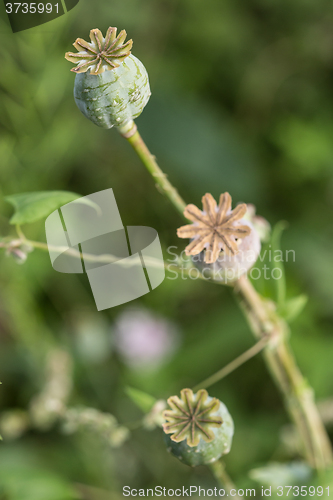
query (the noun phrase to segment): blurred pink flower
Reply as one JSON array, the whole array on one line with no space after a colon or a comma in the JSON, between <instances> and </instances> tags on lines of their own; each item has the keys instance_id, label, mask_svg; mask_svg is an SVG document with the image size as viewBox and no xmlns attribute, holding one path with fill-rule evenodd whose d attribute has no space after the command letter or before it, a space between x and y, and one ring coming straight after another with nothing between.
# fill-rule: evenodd
<instances>
[{"instance_id":1,"label":"blurred pink flower","mask_svg":"<svg viewBox=\"0 0 333 500\"><path fill-rule=\"evenodd\" d=\"M114 347L127 365L133 369L143 369L152 370L157 368L169 359L179 346L180 340L179 334L175 325L168 320L143 309L128 309L118 316L115 324Z\"/></svg>"}]
</instances>

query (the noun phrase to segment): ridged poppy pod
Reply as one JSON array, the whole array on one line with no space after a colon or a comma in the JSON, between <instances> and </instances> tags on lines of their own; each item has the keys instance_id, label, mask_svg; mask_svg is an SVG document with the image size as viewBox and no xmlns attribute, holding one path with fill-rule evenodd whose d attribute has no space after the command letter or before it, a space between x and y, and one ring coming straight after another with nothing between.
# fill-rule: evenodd
<instances>
[{"instance_id":1,"label":"ridged poppy pod","mask_svg":"<svg viewBox=\"0 0 333 500\"><path fill-rule=\"evenodd\" d=\"M98 126L109 129L114 126L118 127L122 133L135 131L133 120L141 114L151 95L147 71L144 66L131 52L133 43L131 39L125 43L126 31L121 31L117 37L117 28L109 27L105 39L99 29L90 30L90 43L78 38L73 45L79 51L75 53L67 52L65 57L68 61L77 63L76 67L70 70L76 73L74 88L74 98L79 109L86 117Z\"/></svg>"},{"instance_id":2,"label":"ridged poppy pod","mask_svg":"<svg viewBox=\"0 0 333 500\"><path fill-rule=\"evenodd\" d=\"M230 255L225 252L221 252L214 263L208 264L205 261L205 255L203 251L201 253L192 257L193 264L196 266L206 279L212 279L227 284L232 284L239 279L242 275L247 273L255 264L259 256L261 248L260 236L251 223L247 220L244 219L240 221L244 226L248 226L251 231L247 236L237 241L238 250L235 255Z\"/></svg>"},{"instance_id":3,"label":"ridged poppy pod","mask_svg":"<svg viewBox=\"0 0 333 500\"><path fill-rule=\"evenodd\" d=\"M164 417L166 421L163 425L167 449L182 462L192 467L211 463L217 460L223 455L228 453L231 447L234 430L234 426L233 421L225 405L217 399L209 396L206 390L201 389L195 395L190 388L181 390L181 397L173 396L168 399L168 403L171 409L164 412Z\"/></svg>"},{"instance_id":4,"label":"ridged poppy pod","mask_svg":"<svg viewBox=\"0 0 333 500\"><path fill-rule=\"evenodd\" d=\"M231 197L229 193L222 193L218 205L211 194L207 193L202 197L203 211L192 204L185 206L184 215L193 223L177 229L177 233L180 238L189 238L190 242L185 251L186 255L191 256L194 264L206 279L212 279L226 283L233 283L243 274L247 273L257 260L261 249L260 236L250 221L245 219L247 208L247 204L241 204L231 210Z\"/></svg>"}]
</instances>

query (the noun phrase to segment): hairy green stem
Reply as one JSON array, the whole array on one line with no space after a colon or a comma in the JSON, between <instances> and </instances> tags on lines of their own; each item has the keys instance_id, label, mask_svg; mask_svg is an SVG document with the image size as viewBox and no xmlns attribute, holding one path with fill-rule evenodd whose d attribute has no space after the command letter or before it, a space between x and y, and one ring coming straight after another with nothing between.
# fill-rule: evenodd
<instances>
[{"instance_id":1,"label":"hairy green stem","mask_svg":"<svg viewBox=\"0 0 333 500\"><path fill-rule=\"evenodd\" d=\"M264 351L264 357L266 364L283 396L286 408L298 431L302 445L304 455L312 467L318 470L323 470L332 464L332 447L314 400L313 390L309 386L298 368L288 341L288 325L276 314L271 311L276 307L274 303L266 303L246 277L242 276L236 283L234 287L239 302L254 335L259 340L268 336L270 340ZM157 164L155 159L149 151L138 132L130 137L124 136L134 149L161 189L178 211L183 214L185 203Z\"/></svg>"},{"instance_id":2,"label":"hairy green stem","mask_svg":"<svg viewBox=\"0 0 333 500\"><path fill-rule=\"evenodd\" d=\"M137 131L130 137L126 137L126 138L140 158L150 174L151 174L160 190L166 195L179 212L183 215L185 204L184 200L180 196L175 188L174 188L156 162L155 157L151 154L138 131Z\"/></svg>"}]
</instances>

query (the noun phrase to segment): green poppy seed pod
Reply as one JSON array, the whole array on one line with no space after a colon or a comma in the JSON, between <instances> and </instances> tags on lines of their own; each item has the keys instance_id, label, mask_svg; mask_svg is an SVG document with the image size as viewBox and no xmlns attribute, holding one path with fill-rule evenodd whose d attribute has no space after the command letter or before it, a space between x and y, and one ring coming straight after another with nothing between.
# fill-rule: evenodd
<instances>
[{"instance_id":1,"label":"green poppy seed pod","mask_svg":"<svg viewBox=\"0 0 333 500\"><path fill-rule=\"evenodd\" d=\"M87 118L97 125L108 129L115 126L127 137L132 136L136 129L133 120L140 115L147 103L151 94L147 72L144 66L131 52L133 43L131 39L125 43L126 31L122 30L117 37L117 28L109 27L105 39L99 29L90 30L90 43L78 38L73 45L79 51L75 53L67 52L65 57L68 61L77 63L76 67L70 70L76 73L74 88L74 98L79 109Z\"/></svg>"},{"instance_id":2,"label":"green poppy seed pod","mask_svg":"<svg viewBox=\"0 0 333 500\"><path fill-rule=\"evenodd\" d=\"M185 464L193 467L214 462L222 456L230 451L234 430L234 426L233 421L225 405L217 399L209 396L206 390L201 389L195 395L190 388L181 390L181 397L173 396L168 399L168 403L171 409L164 412L164 417L166 421L163 426L167 447L169 451Z\"/></svg>"}]
</instances>

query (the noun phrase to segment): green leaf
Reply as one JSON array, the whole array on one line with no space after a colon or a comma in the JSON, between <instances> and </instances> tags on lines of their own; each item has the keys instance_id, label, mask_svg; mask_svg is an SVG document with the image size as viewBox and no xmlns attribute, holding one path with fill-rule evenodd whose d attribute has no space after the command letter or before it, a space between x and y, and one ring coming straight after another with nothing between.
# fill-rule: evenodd
<instances>
[{"instance_id":1,"label":"green leaf","mask_svg":"<svg viewBox=\"0 0 333 500\"><path fill-rule=\"evenodd\" d=\"M7 196L5 199L14 207L15 212L10 220L10 224L15 224L20 225L34 222L47 217L49 215L55 210L64 205L76 199L80 198L80 195L69 191L42 191L40 192L31 192Z\"/></svg>"},{"instance_id":2,"label":"green leaf","mask_svg":"<svg viewBox=\"0 0 333 500\"><path fill-rule=\"evenodd\" d=\"M127 394L134 404L140 408L144 413L149 413L152 408L156 402L157 400L152 396L142 391L135 389L131 387L127 386L125 389L126 394Z\"/></svg>"},{"instance_id":3,"label":"green leaf","mask_svg":"<svg viewBox=\"0 0 333 500\"><path fill-rule=\"evenodd\" d=\"M263 467L254 469L249 472L250 478L264 486L270 486L274 487L281 486L306 484L306 483L310 478L312 474L312 470L306 463L298 461L287 463L283 463L273 462Z\"/></svg>"},{"instance_id":4,"label":"green leaf","mask_svg":"<svg viewBox=\"0 0 333 500\"><path fill-rule=\"evenodd\" d=\"M298 296L288 300L281 308L278 308L278 313L288 322L290 322L297 318L304 308L309 298L304 294Z\"/></svg>"}]
</instances>

